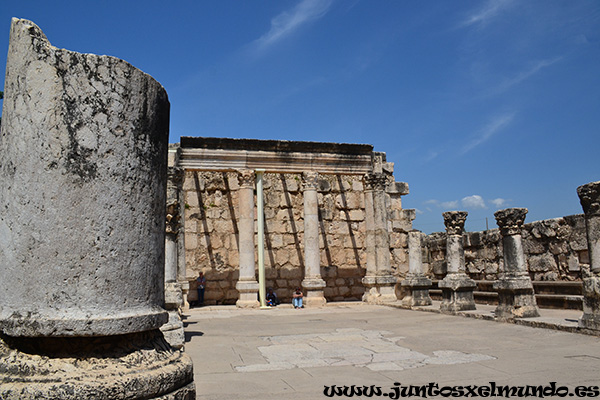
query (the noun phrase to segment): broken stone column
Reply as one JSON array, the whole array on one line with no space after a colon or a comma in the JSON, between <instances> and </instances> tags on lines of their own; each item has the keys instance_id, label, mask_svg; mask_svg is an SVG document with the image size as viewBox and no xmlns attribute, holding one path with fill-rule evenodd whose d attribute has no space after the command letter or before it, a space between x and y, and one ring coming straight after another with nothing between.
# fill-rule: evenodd
<instances>
[{"instance_id":1,"label":"broken stone column","mask_svg":"<svg viewBox=\"0 0 600 400\"><path fill-rule=\"evenodd\" d=\"M498 305L495 312L496 317L505 319L535 317L539 316L532 283L527 270L527 266L522 244L521 230L528 210L524 208L510 208L497 211L494 215L498 224L502 238L504 265L504 271L500 274L498 279L493 286L498 293Z\"/></svg>"},{"instance_id":2,"label":"broken stone column","mask_svg":"<svg viewBox=\"0 0 600 400\"><path fill-rule=\"evenodd\" d=\"M181 226L180 221L179 185L183 179L183 169L176 167L168 167L167 172L166 220L165 241L165 303L164 307L168 311L169 319L167 323L162 325L160 329L168 343L173 347L177 349L183 348L185 340L183 323L180 316L180 309L183 305L184 301L181 284L177 281L178 259L178 237Z\"/></svg>"},{"instance_id":3,"label":"broken stone column","mask_svg":"<svg viewBox=\"0 0 600 400\"><path fill-rule=\"evenodd\" d=\"M243 308L257 307L261 306L257 299L257 295L259 288L259 284L256 279L255 270L255 244L254 240L255 234L254 211L254 188L255 174L253 170L248 169L238 170L239 195L239 279L235 286L240 294L235 306Z\"/></svg>"},{"instance_id":4,"label":"broken stone column","mask_svg":"<svg viewBox=\"0 0 600 400\"><path fill-rule=\"evenodd\" d=\"M423 233L416 230L408 232L409 266L409 271L405 279L400 283L408 292L402 301L403 305L407 307L424 306L432 305L432 300L429 294L429 289L433 282L424 275L422 264L422 247Z\"/></svg>"},{"instance_id":5,"label":"broken stone column","mask_svg":"<svg viewBox=\"0 0 600 400\"><path fill-rule=\"evenodd\" d=\"M157 81L125 62L112 57L78 53L53 47L39 28L30 21L13 19L7 60L0 151L0 278L0 398L5 399L192 399L195 393L191 358L168 345L159 329L169 317L162 307L164 303L165 204L169 115L169 104L166 92Z\"/></svg>"},{"instance_id":6,"label":"broken stone column","mask_svg":"<svg viewBox=\"0 0 600 400\"><path fill-rule=\"evenodd\" d=\"M387 182L386 176L380 172L374 172L364 176L365 188L365 205L367 224L367 246L370 239L374 248L374 254L367 254L367 275L363 279L363 283L366 287L368 291L362 299L372 303L382 303L395 302L397 299L395 292L395 286L397 279L393 274L391 266L391 258L386 204L385 197L385 190ZM369 261L373 262L374 259L375 265L375 275L368 275L374 271L369 271ZM368 224L371 217L371 211L373 218L373 228L370 233ZM372 204L372 211L368 209ZM369 246L366 251L370 251Z\"/></svg>"},{"instance_id":7,"label":"broken stone column","mask_svg":"<svg viewBox=\"0 0 600 400\"><path fill-rule=\"evenodd\" d=\"M462 236L464 230L464 226L468 213L464 211L451 211L442 213L447 233L446 250L447 276L437 284L442 290L442 302L440 306L440 310L446 312L455 312L476 309L473 292L476 286L475 282L469 278L465 271L465 261Z\"/></svg>"},{"instance_id":8,"label":"broken stone column","mask_svg":"<svg viewBox=\"0 0 600 400\"><path fill-rule=\"evenodd\" d=\"M304 253L305 271L302 286L306 291L304 301L307 307L323 306L326 302L324 295L325 281L321 278L320 267L319 232L318 207L318 197L317 193L318 181L318 173L313 171L303 172L303 177L304 185L303 189L304 211Z\"/></svg>"},{"instance_id":9,"label":"broken stone column","mask_svg":"<svg viewBox=\"0 0 600 400\"><path fill-rule=\"evenodd\" d=\"M589 329L600 330L600 181L586 184L578 187L577 191L584 213L586 224L586 229L590 266L588 272L587 268L583 270L583 293L584 297L583 310L583 314L579 322L580 327Z\"/></svg>"}]
</instances>

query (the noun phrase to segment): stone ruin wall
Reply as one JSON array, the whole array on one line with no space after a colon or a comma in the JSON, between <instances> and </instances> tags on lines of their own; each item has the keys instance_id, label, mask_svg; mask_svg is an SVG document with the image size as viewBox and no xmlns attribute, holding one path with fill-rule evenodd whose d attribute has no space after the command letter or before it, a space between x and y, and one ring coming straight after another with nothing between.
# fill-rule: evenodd
<instances>
[{"instance_id":1,"label":"stone ruin wall","mask_svg":"<svg viewBox=\"0 0 600 400\"><path fill-rule=\"evenodd\" d=\"M194 278L201 269L207 278L205 304L235 304L239 294L235 287L239 277L238 232L239 211L238 204L238 180L236 172L215 172L186 170L183 184L185 217L185 255L187 275ZM338 175L320 174L318 191L319 213L319 241L321 260L321 274L327 285L323 292L328 301L361 300L365 289L361 281L366 269L364 189L361 175ZM291 302L291 294L294 288L301 285L304 274L304 239L302 175L290 173L265 173L264 178L265 249L265 267L266 287L272 287L282 302ZM386 198L389 217L390 249L395 273L402 276L408 271L407 242L407 232L411 230L415 210L402 210L401 195L392 184ZM190 301L197 299L193 285L189 297Z\"/></svg>"},{"instance_id":2,"label":"stone ruin wall","mask_svg":"<svg viewBox=\"0 0 600 400\"><path fill-rule=\"evenodd\" d=\"M581 269L583 265L589 264L589 258L583 214L568 216L528 223L523 225L523 246L531 279L537 281L573 281L581 279ZM473 280L496 280L503 266L502 249L502 242L499 229L493 229L486 231L464 233L463 240L467 273ZM433 279L442 279L446 273L445 253L446 249L446 233L434 233L427 236L424 243L424 267Z\"/></svg>"}]
</instances>

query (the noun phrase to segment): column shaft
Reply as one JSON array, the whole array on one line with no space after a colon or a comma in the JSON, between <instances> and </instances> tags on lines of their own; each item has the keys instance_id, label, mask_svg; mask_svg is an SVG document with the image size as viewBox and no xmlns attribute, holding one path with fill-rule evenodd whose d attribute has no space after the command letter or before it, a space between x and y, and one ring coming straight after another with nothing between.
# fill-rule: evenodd
<instances>
[{"instance_id":1,"label":"column shaft","mask_svg":"<svg viewBox=\"0 0 600 400\"><path fill-rule=\"evenodd\" d=\"M432 300L429 294L429 289L431 286L431 280L426 277L422 269L422 240L423 234L418 231L409 231L408 236L409 264L409 271L404 281L400 284L409 292L402 300L403 305L409 307L432 305Z\"/></svg>"},{"instance_id":2,"label":"column shaft","mask_svg":"<svg viewBox=\"0 0 600 400\"><path fill-rule=\"evenodd\" d=\"M523 208L513 208L498 211L494 214L502 236L504 264L504 270L499 276L499 280L494 283L494 287L498 292L498 305L495 312L496 317L504 319L535 317L539 316L532 283L529 275L523 249L521 232L527 209Z\"/></svg>"},{"instance_id":3,"label":"column shaft","mask_svg":"<svg viewBox=\"0 0 600 400\"><path fill-rule=\"evenodd\" d=\"M321 278L320 269L319 232L318 209L318 195L317 191L318 183L318 172L306 172L303 174L304 182L303 198L304 202L304 248L305 276L302 285L306 292L305 302L307 306L322 306L326 303L323 290L325 286L325 281Z\"/></svg>"},{"instance_id":4,"label":"column shaft","mask_svg":"<svg viewBox=\"0 0 600 400\"><path fill-rule=\"evenodd\" d=\"M257 299L258 283L256 280L255 267L255 244L254 240L255 234L254 228L255 224L254 217L254 171L250 170L242 170L238 172L238 178L240 187L238 192L239 212L239 279L236 285L239 295L238 301L235 303L239 307L258 307L259 303Z\"/></svg>"}]
</instances>

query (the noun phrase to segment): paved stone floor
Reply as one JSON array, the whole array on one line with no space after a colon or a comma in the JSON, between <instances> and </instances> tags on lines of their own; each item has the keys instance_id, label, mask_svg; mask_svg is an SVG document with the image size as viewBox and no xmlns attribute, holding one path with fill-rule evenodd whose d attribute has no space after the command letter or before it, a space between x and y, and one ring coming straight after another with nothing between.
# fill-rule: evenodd
<instances>
[{"instance_id":1,"label":"paved stone floor","mask_svg":"<svg viewBox=\"0 0 600 400\"><path fill-rule=\"evenodd\" d=\"M378 306L340 303L326 308L296 310L285 306L264 310L242 310L227 306L192 309L186 313L186 351L193 357L198 399L325 399L324 387L334 385L378 385L387 392L397 381L404 385L421 385L435 382L442 386L483 385L493 381L500 385L545 385L552 380L573 390L578 385L600 386L600 337L456 316ZM552 317L559 320L560 316L555 313Z\"/></svg>"}]
</instances>

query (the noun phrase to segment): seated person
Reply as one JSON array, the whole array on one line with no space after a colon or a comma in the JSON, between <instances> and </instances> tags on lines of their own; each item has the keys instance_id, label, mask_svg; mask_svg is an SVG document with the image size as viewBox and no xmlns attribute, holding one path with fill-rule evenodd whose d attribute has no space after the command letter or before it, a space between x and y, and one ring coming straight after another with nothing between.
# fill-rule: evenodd
<instances>
[{"instance_id":1,"label":"seated person","mask_svg":"<svg viewBox=\"0 0 600 400\"><path fill-rule=\"evenodd\" d=\"M294 292L293 295L293 304L295 309L298 309L303 308L303 294L300 288L301 287L297 287Z\"/></svg>"},{"instance_id":2,"label":"seated person","mask_svg":"<svg viewBox=\"0 0 600 400\"><path fill-rule=\"evenodd\" d=\"M266 302L267 306L276 306L280 304L280 302L278 299L277 295L274 293L272 288L269 288L267 292L266 298Z\"/></svg>"}]
</instances>

